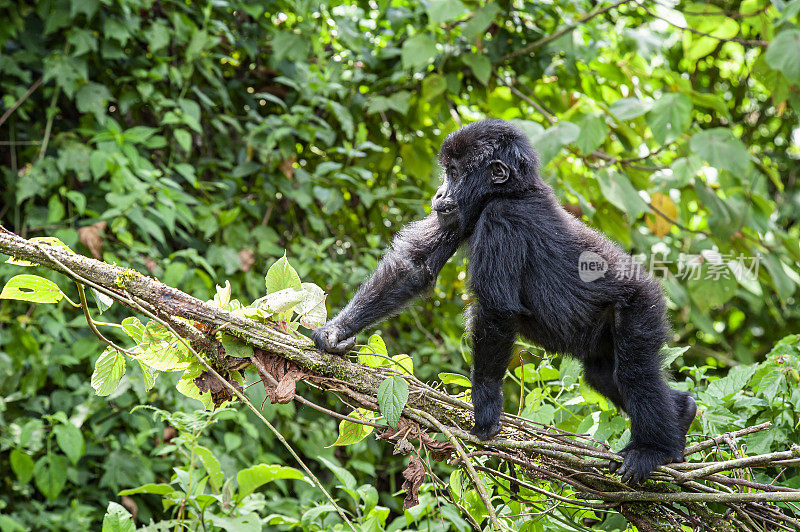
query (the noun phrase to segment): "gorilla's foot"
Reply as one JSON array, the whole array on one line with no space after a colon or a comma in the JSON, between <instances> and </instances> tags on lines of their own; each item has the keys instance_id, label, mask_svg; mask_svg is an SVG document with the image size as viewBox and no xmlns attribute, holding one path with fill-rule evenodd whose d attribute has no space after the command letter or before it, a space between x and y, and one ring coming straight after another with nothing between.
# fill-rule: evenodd
<instances>
[{"instance_id":1,"label":"gorilla's foot","mask_svg":"<svg viewBox=\"0 0 800 532\"><path fill-rule=\"evenodd\" d=\"M486 425L477 425L469 432L474 436L483 441L488 440L492 438L502 430L502 425L500 421L496 421L494 424Z\"/></svg>"},{"instance_id":2,"label":"gorilla's foot","mask_svg":"<svg viewBox=\"0 0 800 532\"><path fill-rule=\"evenodd\" d=\"M667 464L676 461L682 461L682 449L677 453L662 449L640 444L629 444L624 450L619 453L624 458L621 466L618 462L612 461L609 468L612 473L618 470L623 482L631 484L638 484L645 480L650 473L658 466Z\"/></svg>"}]
</instances>

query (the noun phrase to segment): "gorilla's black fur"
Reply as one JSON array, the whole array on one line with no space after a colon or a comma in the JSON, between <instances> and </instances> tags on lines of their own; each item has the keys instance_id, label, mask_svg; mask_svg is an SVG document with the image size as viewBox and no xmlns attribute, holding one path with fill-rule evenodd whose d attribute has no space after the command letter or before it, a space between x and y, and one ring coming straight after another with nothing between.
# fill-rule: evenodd
<instances>
[{"instance_id":1,"label":"gorilla's black fur","mask_svg":"<svg viewBox=\"0 0 800 532\"><path fill-rule=\"evenodd\" d=\"M318 348L337 353L351 349L355 333L392 314L425 289L431 287L445 262L465 243L469 255L470 287L477 301L470 310L469 323L474 349L472 397L475 409L474 435L485 440L499 433L502 410L502 383L517 333L551 352L569 354L582 361L588 383L631 417L632 439L622 452L624 459L620 471L625 481L640 482L659 464L682 460L686 433L697 411L691 395L671 389L663 377L660 350L669 334L661 285L650 277L622 249L563 210L550 187L539 178L537 155L523 131L502 120L485 120L469 124L445 138L439 158L446 175L432 202L433 214L402 229L375 271L340 314L312 334ZM587 259L608 267L604 275L591 281L578 270Z\"/></svg>"}]
</instances>

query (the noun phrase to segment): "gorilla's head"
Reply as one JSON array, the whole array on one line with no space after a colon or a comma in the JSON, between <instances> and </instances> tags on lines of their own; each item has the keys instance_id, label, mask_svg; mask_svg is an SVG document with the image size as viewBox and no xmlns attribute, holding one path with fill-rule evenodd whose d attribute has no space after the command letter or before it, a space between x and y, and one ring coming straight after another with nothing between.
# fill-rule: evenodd
<instances>
[{"instance_id":1,"label":"gorilla's head","mask_svg":"<svg viewBox=\"0 0 800 532\"><path fill-rule=\"evenodd\" d=\"M442 183L432 201L432 207L439 215L442 226L460 225L463 232L470 232L487 201L495 197L518 197L534 187L538 176L538 157L525 133L509 122L498 119L491 119L471 123L452 133L443 142L439 157L440 164L443 170Z\"/></svg>"}]
</instances>

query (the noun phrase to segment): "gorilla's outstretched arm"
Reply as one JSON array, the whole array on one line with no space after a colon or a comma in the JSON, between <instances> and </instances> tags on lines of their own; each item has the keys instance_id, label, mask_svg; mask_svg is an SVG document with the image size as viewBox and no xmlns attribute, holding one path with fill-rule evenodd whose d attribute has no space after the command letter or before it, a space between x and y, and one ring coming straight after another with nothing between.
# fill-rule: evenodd
<instances>
[{"instance_id":1,"label":"gorilla's outstretched arm","mask_svg":"<svg viewBox=\"0 0 800 532\"><path fill-rule=\"evenodd\" d=\"M355 342L353 336L366 327L396 313L413 298L433 285L441 269L458 248L461 242L456 228L448 229L440 224L437 214L433 213L422 220L414 222L403 228L368 280L363 283L354 297L336 317L312 333L312 338L319 349L331 352L343 352L352 348Z\"/></svg>"}]
</instances>

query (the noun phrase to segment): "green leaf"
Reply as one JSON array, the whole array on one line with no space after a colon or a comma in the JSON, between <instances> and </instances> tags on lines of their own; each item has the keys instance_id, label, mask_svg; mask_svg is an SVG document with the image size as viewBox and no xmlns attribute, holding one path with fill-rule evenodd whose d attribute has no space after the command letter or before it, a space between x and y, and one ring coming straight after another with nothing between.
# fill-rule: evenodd
<instances>
[{"instance_id":1,"label":"green leaf","mask_svg":"<svg viewBox=\"0 0 800 532\"><path fill-rule=\"evenodd\" d=\"M224 348L227 355L239 358L249 358L253 356L254 352L253 348L242 340L236 337L226 334L222 334L220 340Z\"/></svg>"},{"instance_id":2,"label":"green leaf","mask_svg":"<svg viewBox=\"0 0 800 532\"><path fill-rule=\"evenodd\" d=\"M123 496L127 495L128 496L138 494L145 494L168 495L176 491L173 487L168 484L160 483L161 484L149 483L138 487L124 490L123 490L118 493L118 495Z\"/></svg>"},{"instance_id":3,"label":"green leaf","mask_svg":"<svg viewBox=\"0 0 800 532\"><path fill-rule=\"evenodd\" d=\"M128 317L123 320L121 324L124 331L139 345L142 341L142 337L145 327L137 317Z\"/></svg>"},{"instance_id":4,"label":"green leaf","mask_svg":"<svg viewBox=\"0 0 800 532\"><path fill-rule=\"evenodd\" d=\"M545 130L536 137L531 139L538 151L540 156L541 164L545 165L558 155L562 147L576 140L580 133L580 128L574 123L564 120Z\"/></svg>"},{"instance_id":5,"label":"green leaf","mask_svg":"<svg viewBox=\"0 0 800 532\"><path fill-rule=\"evenodd\" d=\"M91 377L91 384L98 396L107 396L114 392L126 370L126 366L124 356L119 353L113 347L107 347L96 361L94 371Z\"/></svg>"},{"instance_id":6,"label":"green leaf","mask_svg":"<svg viewBox=\"0 0 800 532\"><path fill-rule=\"evenodd\" d=\"M99 119L105 115L107 106L113 95L106 86L95 82L88 82L79 89L75 96L75 101L78 111L82 113L93 113Z\"/></svg>"},{"instance_id":7,"label":"green leaf","mask_svg":"<svg viewBox=\"0 0 800 532\"><path fill-rule=\"evenodd\" d=\"M639 196L638 192L633 186L627 176L614 169L607 169L597 173L597 179L604 197L617 208L628 215L630 220L636 220L648 207L644 200Z\"/></svg>"},{"instance_id":8,"label":"green leaf","mask_svg":"<svg viewBox=\"0 0 800 532\"><path fill-rule=\"evenodd\" d=\"M627 121L645 114L650 109L651 105L634 97L617 99L610 107L610 112L619 120Z\"/></svg>"},{"instance_id":9,"label":"green leaf","mask_svg":"<svg viewBox=\"0 0 800 532\"><path fill-rule=\"evenodd\" d=\"M413 360L411 356L407 354L399 354L392 357L391 358L393 362L389 364L389 368L395 369L401 373L406 373L413 376L414 371Z\"/></svg>"},{"instance_id":10,"label":"green leaf","mask_svg":"<svg viewBox=\"0 0 800 532\"><path fill-rule=\"evenodd\" d=\"M53 429L57 443L61 449L73 464L77 464L84 452L84 439L80 429L69 423L56 425Z\"/></svg>"},{"instance_id":11,"label":"green leaf","mask_svg":"<svg viewBox=\"0 0 800 532\"><path fill-rule=\"evenodd\" d=\"M662 367L669 368L675 360L686 352L691 346L675 347L670 347L664 346L660 351L660 355L663 357L662 362Z\"/></svg>"},{"instance_id":12,"label":"green leaf","mask_svg":"<svg viewBox=\"0 0 800 532\"><path fill-rule=\"evenodd\" d=\"M473 41L487 30L500 10L500 7L495 3L487 3L477 10L469 20L462 26L462 35L469 41Z\"/></svg>"},{"instance_id":13,"label":"green leaf","mask_svg":"<svg viewBox=\"0 0 800 532\"><path fill-rule=\"evenodd\" d=\"M137 359L151 368L161 371L181 371L187 369L193 359L183 343L164 326L155 320L151 320L145 327L137 355Z\"/></svg>"},{"instance_id":14,"label":"green leaf","mask_svg":"<svg viewBox=\"0 0 800 532\"><path fill-rule=\"evenodd\" d=\"M23 484L27 484L33 476L34 472L34 460L26 453L19 449L13 449L10 454L10 465L19 482Z\"/></svg>"},{"instance_id":15,"label":"green leaf","mask_svg":"<svg viewBox=\"0 0 800 532\"><path fill-rule=\"evenodd\" d=\"M447 83L445 78L439 74L434 73L427 76L422 83L422 96L424 100L429 101L445 92L447 88Z\"/></svg>"},{"instance_id":16,"label":"green leaf","mask_svg":"<svg viewBox=\"0 0 800 532\"><path fill-rule=\"evenodd\" d=\"M215 491L220 491L224 480L224 476L222 472L220 462L213 454L211 450L198 444L194 449L195 454L199 457L205 468L209 476L209 482Z\"/></svg>"},{"instance_id":17,"label":"green leaf","mask_svg":"<svg viewBox=\"0 0 800 532\"><path fill-rule=\"evenodd\" d=\"M706 391L712 398L723 400L744 389L750 379L758 369L758 365L740 365L732 368L725 377L721 378L710 383Z\"/></svg>"},{"instance_id":18,"label":"green leaf","mask_svg":"<svg viewBox=\"0 0 800 532\"><path fill-rule=\"evenodd\" d=\"M367 436L373 432L374 427L345 420L341 420L339 426L339 434L337 439L331 446L347 446L361 441ZM358 408L347 417L368 421L374 421L375 417L375 413L369 410L362 408Z\"/></svg>"},{"instance_id":19,"label":"green leaf","mask_svg":"<svg viewBox=\"0 0 800 532\"><path fill-rule=\"evenodd\" d=\"M769 66L780 71L796 86L800 86L800 52L800 29L787 29L777 34L768 47L765 55L765 59Z\"/></svg>"},{"instance_id":20,"label":"green leaf","mask_svg":"<svg viewBox=\"0 0 800 532\"><path fill-rule=\"evenodd\" d=\"M191 148L192 136L189 132L183 129L176 129L173 133L178 144L187 154L191 152Z\"/></svg>"},{"instance_id":21,"label":"green leaf","mask_svg":"<svg viewBox=\"0 0 800 532\"><path fill-rule=\"evenodd\" d=\"M405 69L418 69L428 64L433 60L437 53L435 41L428 34L420 33L406 40L403 44L401 50L401 55L402 67Z\"/></svg>"},{"instance_id":22,"label":"green leaf","mask_svg":"<svg viewBox=\"0 0 800 532\"><path fill-rule=\"evenodd\" d=\"M137 362L143 375L145 390L148 391L152 389L155 383L155 377L152 370L140 360L137 360Z\"/></svg>"},{"instance_id":23,"label":"green leaf","mask_svg":"<svg viewBox=\"0 0 800 532\"><path fill-rule=\"evenodd\" d=\"M254 492L255 489L267 483L281 479L295 479L308 481L302 472L294 468L285 466L262 463L239 471L237 475L237 481L239 486L238 493L238 500L240 501L245 497Z\"/></svg>"},{"instance_id":24,"label":"green leaf","mask_svg":"<svg viewBox=\"0 0 800 532\"><path fill-rule=\"evenodd\" d=\"M381 367L387 365L386 359L376 355L388 356L388 352L384 342L380 336L374 333L369 339L366 345L360 348L358 358L358 362L367 365L368 367L375 368Z\"/></svg>"},{"instance_id":25,"label":"green leaf","mask_svg":"<svg viewBox=\"0 0 800 532\"><path fill-rule=\"evenodd\" d=\"M599 147L605 140L608 134L609 129L604 119L599 116L585 116L577 124L580 128L580 132L575 142L576 145L582 154L589 154Z\"/></svg>"},{"instance_id":26,"label":"green leaf","mask_svg":"<svg viewBox=\"0 0 800 532\"><path fill-rule=\"evenodd\" d=\"M357 483L355 477L346 469L321 456L318 459L331 470L341 483L341 484L345 489L355 493L356 485Z\"/></svg>"},{"instance_id":27,"label":"green leaf","mask_svg":"<svg viewBox=\"0 0 800 532\"><path fill-rule=\"evenodd\" d=\"M669 93L656 100L647 114L646 119L656 141L661 144L670 142L680 137L683 132L687 129L691 121L692 101L687 95L679 93Z\"/></svg>"},{"instance_id":28,"label":"green leaf","mask_svg":"<svg viewBox=\"0 0 800 532\"><path fill-rule=\"evenodd\" d=\"M267 295L282 290L295 287L301 288L301 281L299 276L290 264L285 254L270 267L265 277Z\"/></svg>"},{"instance_id":29,"label":"green leaf","mask_svg":"<svg viewBox=\"0 0 800 532\"><path fill-rule=\"evenodd\" d=\"M735 177L744 178L748 176L751 165L750 154L742 141L735 137L732 131L726 128L713 128L698 132L691 137L690 144L692 151L705 160L713 167L730 171Z\"/></svg>"},{"instance_id":30,"label":"green leaf","mask_svg":"<svg viewBox=\"0 0 800 532\"><path fill-rule=\"evenodd\" d=\"M117 503L112 501L108 505L106 514L104 515L102 528L101 532L135 532L136 527L132 516L124 507Z\"/></svg>"},{"instance_id":31,"label":"green leaf","mask_svg":"<svg viewBox=\"0 0 800 532\"><path fill-rule=\"evenodd\" d=\"M59 301L63 298L63 294L55 283L47 279L38 276L26 274L22 274L14 277L8 281L0 294L0 299L9 299L25 301L36 303L55 303Z\"/></svg>"},{"instance_id":32,"label":"green leaf","mask_svg":"<svg viewBox=\"0 0 800 532\"><path fill-rule=\"evenodd\" d=\"M451 384L467 388L471 388L472 384L468 377L459 374L442 372L438 374L439 379L445 384Z\"/></svg>"},{"instance_id":33,"label":"green leaf","mask_svg":"<svg viewBox=\"0 0 800 532\"><path fill-rule=\"evenodd\" d=\"M483 54L467 54L462 56L462 61L471 68L476 78L484 85L486 85L491 75L491 63L487 56Z\"/></svg>"},{"instance_id":34,"label":"green leaf","mask_svg":"<svg viewBox=\"0 0 800 532\"><path fill-rule=\"evenodd\" d=\"M198 387L193 381L203 372L204 368L198 363L193 363L183 374L176 385L176 389L182 394L198 401L202 403L205 410L210 411L214 411L215 406L210 392L201 393Z\"/></svg>"},{"instance_id":35,"label":"green leaf","mask_svg":"<svg viewBox=\"0 0 800 532\"><path fill-rule=\"evenodd\" d=\"M44 496L51 500L55 500L63 489L65 485L68 462L65 456L49 453L36 461L34 468L34 477L35 485Z\"/></svg>"},{"instance_id":36,"label":"green leaf","mask_svg":"<svg viewBox=\"0 0 800 532\"><path fill-rule=\"evenodd\" d=\"M458 0L429 0L426 5L429 21L433 25L438 26L445 22L459 18L469 12L465 5Z\"/></svg>"},{"instance_id":37,"label":"green leaf","mask_svg":"<svg viewBox=\"0 0 800 532\"><path fill-rule=\"evenodd\" d=\"M385 379L379 387L377 394L378 403L380 410L387 422L391 427L396 429L403 410L407 402L409 391L408 384L404 378L399 376L393 376Z\"/></svg>"},{"instance_id":38,"label":"green leaf","mask_svg":"<svg viewBox=\"0 0 800 532\"><path fill-rule=\"evenodd\" d=\"M718 279L711 278L706 274L707 270L704 269L699 279L692 279L687 282L688 291L691 298L701 310L705 312L712 308L719 307L731 299L735 294L737 286L737 281L728 271L729 277L721 277Z\"/></svg>"}]
</instances>

